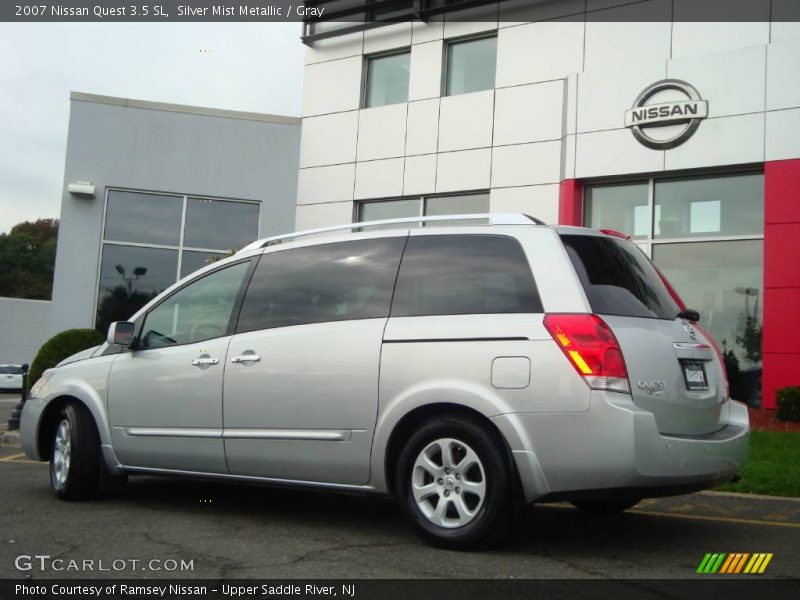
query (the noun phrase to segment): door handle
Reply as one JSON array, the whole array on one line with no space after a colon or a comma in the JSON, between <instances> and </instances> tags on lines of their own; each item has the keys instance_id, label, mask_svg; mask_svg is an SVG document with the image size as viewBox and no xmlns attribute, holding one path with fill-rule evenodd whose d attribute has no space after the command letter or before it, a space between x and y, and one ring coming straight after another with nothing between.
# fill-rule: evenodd
<instances>
[{"instance_id":1,"label":"door handle","mask_svg":"<svg viewBox=\"0 0 800 600\"><path fill-rule=\"evenodd\" d=\"M215 365L219 363L219 359L215 358L207 357L202 357L193 360L191 364L194 366Z\"/></svg>"},{"instance_id":2,"label":"door handle","mask_svg":"<svg viewBox=\"0 0 800 600\"><path fill-rule=\"evenodd\" d=\"M259 362L261 359L260 355L252 354L244 354L232 358L231 361L233 363L246 363Z\"/></svg>"}]
</instances>

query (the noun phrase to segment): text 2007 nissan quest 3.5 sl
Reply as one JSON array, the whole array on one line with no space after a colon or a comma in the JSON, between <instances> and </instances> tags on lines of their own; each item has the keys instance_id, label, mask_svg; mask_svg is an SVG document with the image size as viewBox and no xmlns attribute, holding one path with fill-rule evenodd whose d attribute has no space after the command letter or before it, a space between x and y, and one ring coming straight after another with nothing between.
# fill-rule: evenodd
<instances>
[{"instance_id":1,"label":"text 2007 nissan quest 3.5 sl","mask_svg":"<svg viewBox=\"0 0 800 600\"><path fill-rule=\"evenodd\" d=\"M498 540L509 527L515 504L566 500L583 510L602 513L626 510L642 498L685 493L732 480L745 460L749 428L746 406L729 398L726 376L717 346L648 258L619 232L546 225L526 215L491 214L376 221L302 232L261 240L171 286L125 322L112 323L105 344L70 357L41 377L24 406L21 437L28 456L49 461L54 494L67 501L88 498L137 474L181 475L392 494L398 499L421 536L436 545L462 549Z\"/></svg>"}]
</instances>

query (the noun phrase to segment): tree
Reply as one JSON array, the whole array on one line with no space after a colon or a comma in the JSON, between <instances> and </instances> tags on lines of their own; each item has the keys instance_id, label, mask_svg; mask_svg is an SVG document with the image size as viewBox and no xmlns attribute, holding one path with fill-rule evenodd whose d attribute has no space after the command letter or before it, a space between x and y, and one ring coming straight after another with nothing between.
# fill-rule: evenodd
<instances>
[{"instance_id":1,"label":"tree","mask_svg":"<svg viewBox=\"0 0 800 600\"><path fill-rule=\"evenodd\" d=\"M8 234L0 234L0 296L31 299L51 300L57 239L59 223L57 219L39 219L34 222L23 222L14 226Z\"/></svg>"}]
</instances>

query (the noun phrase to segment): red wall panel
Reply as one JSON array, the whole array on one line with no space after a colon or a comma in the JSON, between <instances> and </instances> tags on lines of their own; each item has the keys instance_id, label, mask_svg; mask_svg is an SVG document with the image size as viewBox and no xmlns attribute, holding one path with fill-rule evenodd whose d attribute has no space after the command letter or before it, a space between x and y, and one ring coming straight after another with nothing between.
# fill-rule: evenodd
<instances>
[{"instance_id":1,"label":"red wall panel","mask_svg":"<svg viewBox=\"0 0 800 600\"><path fill-rule=\"evenodd\" d=\"M580 181L573 179L561 181L559 189L559 224L579 226L583 225L583 187Z\"/></svg>"},{"instance_id":2,"label":"red wall panel","mask_svg":"<svg viewBox=\"0 0 800 600\"><path fill-rule=\"evenodd\" d=\"M764 216L765 220L764 263L764 295L762 405L767 408L775 408L775 391L779 388L791 385L800 385L800 159L769 162L765 164Z\"/></svg>"}]
</instances>

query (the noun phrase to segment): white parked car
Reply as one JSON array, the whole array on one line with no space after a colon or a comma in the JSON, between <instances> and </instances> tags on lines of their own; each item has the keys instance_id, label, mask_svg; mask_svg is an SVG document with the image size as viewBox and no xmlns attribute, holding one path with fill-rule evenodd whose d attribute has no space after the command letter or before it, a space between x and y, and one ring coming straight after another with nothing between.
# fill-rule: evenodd
<instances>
[{"instance_id":1,"label":"white parked car","mask_svg":"<svg viewBox=\"0 0 800 600\"><path fill-rule=\"evenodd\" d=\"M20 391L23 383L23 370L21 365L9 364L2 364L0 367L0 390L7 391Z\"/></svg>"},{"instance_id":2,"label":"white parked car","mask_svg":"<svg viewBox=\"0 0 800 600\"><path fill-rule=\"evenodd\" d=\"M68 500L93 497L105 483L120 483L129 474L181 475L394 494L424 538L441 546L464 548L487 541L508 528L513 500L530 503L567 500L592 513L625 510L642 498L704 489L733 479L745 459L749 426L746 406L731 400L719 351L654 266L634 244L613 232L545 225L523 215L465 215L355 224L261 240L171 286L126 322L112 324L106 344L71 357L37 381L23 410L22 446L33 459L50 460L54 494Z\"/></svg>"}]
</instances>

